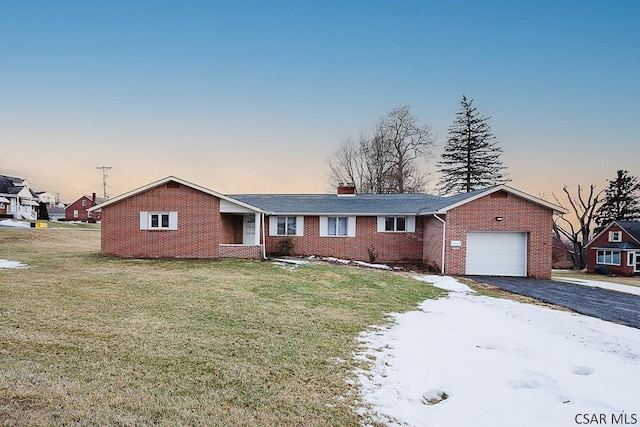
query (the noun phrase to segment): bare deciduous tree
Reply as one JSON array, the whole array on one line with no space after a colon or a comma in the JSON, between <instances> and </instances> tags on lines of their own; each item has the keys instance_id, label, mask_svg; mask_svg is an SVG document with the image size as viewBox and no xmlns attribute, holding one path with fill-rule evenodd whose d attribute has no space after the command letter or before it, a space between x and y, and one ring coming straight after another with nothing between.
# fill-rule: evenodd
<instances>
[{"instance_id":1,"label":"bare deciduous tree","mask_svg":"<svg viewBox=\"0 0 640 427\"><path fill-rule=\"evenodd\" d=\"M428 125L420 125L417 119L411 112L407 106L396 108L378 121L373 136L363 134L357 143L352 140L347 140L342 143L329 162L332 185L348 182L353 183L359 193L402 193L423 191L426 181L425 173L420 167L421 160L426 160L431 154L431 149L435 144L435 139Z\"/></svg>"},{"instance_id":2,"label":"bare deciduous tree","mask_svg":"<svg viewBox=\"0 0 640 427\"><path fill-rule=\"evenodd\" d=\"M601 202L600 197L604 190L595 193L595 185L590 185L588 194L583 197L581 185L577 185L577 195L572 197L566 185L562 188L577 223L575 223L566 218L559 216L554 223L553 228L555 234L560 240L563 236L568 239L573 247L573 253L571 253L571 258L574 268L578 270L585 268L586 264L586 254L584 248L589 241L591 232L595 219L595 214L598 206ZM562 203L555 194L552 195L559 205L564 207Z\"/></svg>"}]
</instances>

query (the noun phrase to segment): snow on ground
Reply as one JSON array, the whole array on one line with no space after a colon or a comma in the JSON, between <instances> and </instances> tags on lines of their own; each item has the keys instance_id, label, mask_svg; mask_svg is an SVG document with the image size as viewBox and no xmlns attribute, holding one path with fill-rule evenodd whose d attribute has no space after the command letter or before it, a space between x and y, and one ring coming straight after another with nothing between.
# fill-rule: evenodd
<instances>
[{"instance_id":1,"label":"snow on ground","mask_svg":"<svg viewBox=\"0 0 640 427\"><path fill-rule=\"evenodd\" d=\"M391 270L391 267L387 265L383 264L379 264L369 263L361 261L353 261L354 264L364 267L380 269L387 270Z\"/></svg>"},{"instance_id":2,"label":"snow on ground","mask_svg":"<svg viewBox=\"0 0 640 427\"><path fill-rule=\"evenodd\" d=\"M568 278L560 277L562 278L555 277L554 280L561 281L574 284L583 285L585 286L602 288L636 295L640 295L640 287L620 284L616 283L601 281L580 279L567 277Z\"/></svg>"},{"instance_id":3,"label":"snow on ground","mask_svg":"<svg viewBox=\"0 0 640 427\"><path fill-rule=\"evenodd\" d=\"M0 226L10 227L25 228L30 228L30 223L21 221L18 221L11 219L0 220Z\"/></svg>"},{"instance_id":4,"label":"snow on ground","mask_svg":"<svg viewBox=\"0 0 640 427\"><path fill-rule=\"evenodd\" d=\"M572 426L585 423L586 417L604 416L608 424L615 424L624 413L627 421L640 420L640 400L638 392L640 373L640 330L585 316L509 300L480 296L450 277L425 276L420 279L451 291L447 298L422 302L420 311L392 315L396 322L389 327L374 327L360 335L362 350L355 358L370 362L370 369L356 371L361 390L361 400L370 410L359 410L370 422L377 421L393 425L424 426ZM427 404L444 398L440 403Z\"/></svg>"},{"instance_id":5,"label":"snow on ground","mask_svg":"<svg viewBox=\"0 0 640 427\"><path fill-rule=\"evenodd\" d=\"M0 269L7 268L24 268L28 266L19 262L3 259L0 259Z\"/></svg>"}]
</instances>

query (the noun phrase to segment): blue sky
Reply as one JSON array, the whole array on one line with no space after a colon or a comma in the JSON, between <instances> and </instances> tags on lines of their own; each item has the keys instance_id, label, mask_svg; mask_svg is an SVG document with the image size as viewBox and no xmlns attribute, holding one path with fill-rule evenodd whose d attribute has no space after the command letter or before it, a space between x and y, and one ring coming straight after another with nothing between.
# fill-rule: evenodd
<instances>
[{"instance_id":1,"label":"blue sky","mask_svg":"<svg viewBox=\"0 0 640 427\"><path fill-rule=\"evenodd\" d=\"M0 145L3 149L0 173L26 176L37 188L61 193L62 201L72 201L82 193L102 192L102 174L95 166L112 166L108 182L112 196L172 174L220 192L279 192L312 193L329 191L327 160L343 140L372 129L376 121L395 107L406 105L437 134L440 152L463 93L487 116L504 152L502 160L508 166L513 186L537 196L560 192L564 184L604 187L618 168L640 176L636 123L640 116L638 75L640 70L640 1L346 1L227 1L3 2L0 18Z\"/></svg>"}]
</instances>

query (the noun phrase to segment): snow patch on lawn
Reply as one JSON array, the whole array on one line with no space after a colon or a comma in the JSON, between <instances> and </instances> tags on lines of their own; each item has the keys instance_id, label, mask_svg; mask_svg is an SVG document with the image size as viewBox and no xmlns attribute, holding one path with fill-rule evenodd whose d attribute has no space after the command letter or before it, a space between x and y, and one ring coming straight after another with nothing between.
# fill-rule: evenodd
<instances>
[{"instance_id":1,"label":"snow patch on lawn","mask_svg":"<svg viewBox=\"0 0 640 427\"><path fill-rule=\"evenodd\" d=\"M11 219L0 220L0 226L10 227L21 228L30 228L30 223L21 221L18 221Z\"/></svg>"},{"instance_id":2,"label":"snow patch on lawn","mask_svg":"<svg viewBox=\"0 0 640 427\"><path fill-rule=\"evenodd\" d=\"M24 268L28 267L28 266L19 262L7 260L5 259L0 259L0 269L7 268Z\"/></svg>"},{"instance_id":3,"label":"snow patch on lawn","mask_svg":"<svg viewBox=\"0 0 640 427\"><path fill-rule=\"evenodd\" d=\"M640 376L640 330L581 315L503 299L480 296L451 277L426 276L419 279L451 291L446 298L423 301L418 311L392 315L393 323L386 327L376 326L358 336L362 348L354 357L369 366L356 371L362 406L358 411L363 417L363 424L379 422L394 426L549 426L576 425L577 414L606 414L608 421L624 412L640 418L637 381Z\"/></svg>"},{"instance_id":4,"label":"snow patch on lawn","mask_svg":"<svg viewBox=\"0 0 640 427\"><path fill-rule=\"evenodd\" d=\"M554 280L559 281L575 284L591 287L601 288L626 293L632 294L640 296L640 287L632 286L609 282L592 280L588 280L576 278L561 278L555 277Z\"/></svg>"}]
</instances>

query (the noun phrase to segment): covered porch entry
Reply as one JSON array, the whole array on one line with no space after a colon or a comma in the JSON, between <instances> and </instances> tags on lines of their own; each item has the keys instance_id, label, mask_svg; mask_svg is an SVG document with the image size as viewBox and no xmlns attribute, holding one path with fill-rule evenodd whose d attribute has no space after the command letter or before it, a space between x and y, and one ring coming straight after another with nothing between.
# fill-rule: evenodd
<instances>
[{"instance_id":1,"label":"covered porch entry","mask_svg":"<svg viewBox=\"0 0 640 427\"><path fill-rule=\"evenodd\" d=\"M263 231L262 223L263 219L262 213L221 199L220 211L222 220L222 232L220 237L219 254L220 258L239 258L260 259L264 258Z\"/></svg>"}]
</instances>

